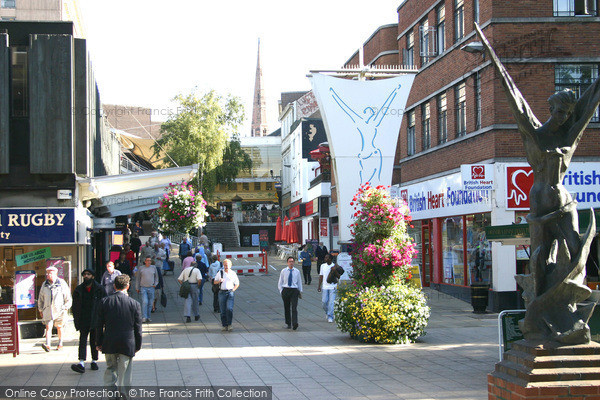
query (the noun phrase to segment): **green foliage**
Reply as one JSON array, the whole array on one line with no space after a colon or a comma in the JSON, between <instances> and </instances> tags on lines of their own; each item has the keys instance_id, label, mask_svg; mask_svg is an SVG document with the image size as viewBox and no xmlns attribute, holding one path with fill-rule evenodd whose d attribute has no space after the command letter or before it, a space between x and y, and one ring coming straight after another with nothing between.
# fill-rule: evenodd
<instances>
[{"instance_id":1,"label":"green foliage","mask_svg":"<svg viewBox=\"0 0 600 400\"><path fill-rule=\"evenodd\" d=\"M211 90L199 97L193 92L186 95L179 94L174 99L178 104L177 113L162 124L161 131L163 135L153 147L155 155L159 154L161 147L170 155L175 162L168 158L163 161L165 167L173 167L176 163L181 166L199 164L199 181L203 180L205 176L222 165L228 149L235 156L234 161L239 159L238 148L236 144L229 145L229 137L236 137L237 126L242 122L244 114L242 105L239 98L229 96L225 98ZM232 170L241 163L232 163L227 169L227 177L233 174L237 175L237 171ZM204 186L196 181L192 183L196 186ZM239 140L235 139L231 142L239 144ZM241 164L245 168L244 160Z\"/></svg>"},{"instance_id":2,"label":"green foliage","mask_svg":"<svg viewBox=\"0 0 600 400\"><path fill-rule=\"evenodd\" d=\"M334 308L335 320L341 331L350 332L350 336L358 340L369 343L395 344L405 344L413 342L419 337L424 335L430 313L426 300L420 289L407 285L397 285L386 287L367 287L363 288L347 285L339 289Z\"/></svg>"},{"instance_id":3,"label":"green foliage","mask_svg":"<svg viewBox=\"0 0 600 400\"><path fill-rule=\"evenodd\" d=\"M253 166L253 162L249 154L242 149L238 134L236 135L227 143L222 159L222 164L208 172L204 177L203 191L206 193L212 193L217 184L228 184L234 182L239 173L243 170L250 171Z\"/></svg>"}]
</instances>

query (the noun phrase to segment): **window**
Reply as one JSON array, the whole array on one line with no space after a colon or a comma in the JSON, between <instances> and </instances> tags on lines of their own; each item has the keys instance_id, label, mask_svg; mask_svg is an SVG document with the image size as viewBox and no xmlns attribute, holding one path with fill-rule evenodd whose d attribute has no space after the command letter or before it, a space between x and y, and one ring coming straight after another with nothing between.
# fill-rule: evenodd
<instances>
[{"instance_id":1,"label":"window","mask_svg":"<svg viewBox=\"0 0 600 400\"><path fill-rule=\"evenodd\" d=\"M421 24L419 28L420 40L420 46L421 66L427 63L431 57L436 55L436 49L434 41L435 37L435 29L430 27L428 21L424 20Z\"/></svg>"},{"instance_id":2,"label":"window","mask_svg":"<svg viewBox=\"0 0 600 400\"><path fill-rule=\"evenodd\" d=\"M28 56L26 47L16 46L18 47L11 47L11 70L12 80L11 84L12 102L12 117L28 117L28 87L27 56Z\"/></svg>"},{"instance_id":3,"label":"window","mask_svg":"<svg viewBox=\"0 0 600 400\"><path fill-rule=\"evenodd\" d=\"M450 217L443 220L442 231L443 276L444 282L450 284L465 285L463 241L463 217L459 216L455 217Z\"/></svg>"},{"instance_id":4,"label":"window","mask_svg":"<svg viewBox=\"0 0 600 400\"><path fill-rule=\"evenodd\" d=\"M254 182L254 191L260 191L261 189L261 183L259 182Z\"/></svg>"},{"instance_id":5,"label":"window","mask_svg":"<svg viewBox=\"0 0 600 400\"><path fill-rule=\"evenodd\" d=\"M414 110L407 114L408 123L407 134L407 153L409 156L415 154L415 115Z\"/></svg>"},{"instance_id":6,"label":"window","mask_svg":"<svg viewBox=\"0 0 600 400\"><path fill-rule=\"evenodd\" d=\"M445 5L443 4L437 8L436 13L436 27L437 55L442 54L445 49Z\"/></svg>"},{"instance_id":7,"label":"window","mask_svg":"<svg viewBox=\"0 0 600 400\"><path fill-rule=\"evenodd\" d=\"M243 184L242 182L242 190L244 191L248 191L250 190L250 186L248 182L244 182Z\"/></svg>"},{"instance_id":8,"label":"window","mask_svg":"<svg viewBox=\"0 0 600 400\"><path fill-rule=\"evenodd\" d=\"M481 81L480 76L478 71L474 76L474 82L475 104L475 130L479 130L481 127L481 112L482 108L481 101Z\"/></svg>"},{"instance_id":9,"label":"window","mask_svg":"<svg viewBox=\"0 0 600 400\"><path fill-rule=\"evenodd\" d=\"M406 48L404 51L404 65L411 67L414 66L414 35L413 31L410 31L406 36Z\"/></svg>"},{"instance_id":10,"label":"window","mask_svg":"<svg viewBox=\"0 0 600 400\"><path fill-rule=\"evenodd\" d=\"M422 127L422 149L425 150L431 148L430 131L430 106L429 102L421 105Z\"/></svg>"},{"instance_id":11,"label":"window","mask_svg":"<svg viewBox=\"0 0 600 400\"><path fill-rule=\"evenodd\" d=\"M437 100L438 110L438 139L440 144L447 142L447 104L446 93L443 93L438 96Z\"/></svg>"},{"instance_id":12,"label":"window","mask_svg":"<svg viewBox=\"0 0 600 400\"><path fill-rule=\"evenodd\" d=\"M455 0L454 7L454 36L455 42L457 42L464 37L464 0Z\"/></svg>"},{"instance_id":13,"label":"window","mask_svg":"<svg viewBox=\"0 0 600 400\"><path fill-rule=\"evenodd\" d=\"M273 182L266 182L266 190L268 191L272 191L273 189Z\"/></svg>"},{"instance_id":14,"label":"window","mask_svg":"<svg viewBox=\"0 0 600 400\"><path fill-rule=\"evenodd\" d=\"M466 222L467 254L467 272L468 284L475 282L492 283L492 248L491 243L486 239L485 227L491 226L491 213L486 213L465 215Z\"/></svg>"},{"instance_id":15,"label":"window","mask_svg":"<svg viewBox=\"0 0 600 400\"><path fill-rule=\"evenodd\" d=\"M553 4L554 16L562 17L563 16L594 16L598 15L597 10L596 4L596 0L553 0Z\"/></svg>"},{"instance_id":16,"label":"window","mask_svg":"<svg viewBox=\"0 0 600 400\"><path fill-rule=\"evenodd\" d=\"M456 113L455 117L456 121L456 137L464 136L466 133L466 92L465 83L462 83L455 88L455 99Z\"/></svg>"},{"instance_id":17,"label":"window","mask_svg":"<svg viewBox=\"0 0 600 400\"><path fill-rule=\"evenodd\" d=\"M474 0L473 8L473 12L474 22L479 23L480 13L479 0Z\"/></svg>"},{"instance_id":18,"label":"window","mask_svg":"<svg viewBox=\"0 0 600 400\"><path fill-rule=\"evenodd\" d=\"M16 0L1 0L0 7L3 8L16 8Z\"/></svg>"},{"instance_id":19,"label":"window","mask_svg":"<svg viewBox=\"0 0 600 400\"><path fill-rule=\"evenodd\" d=\"M557 64L555 67L555 90L558 91L569 89L575 92L578 97L591 85L598 76L599 70L598 65L592 64ZM591 122L600 122L599 110L596 110L596 114L592 117Z\"/></svg>"}]
</instances>

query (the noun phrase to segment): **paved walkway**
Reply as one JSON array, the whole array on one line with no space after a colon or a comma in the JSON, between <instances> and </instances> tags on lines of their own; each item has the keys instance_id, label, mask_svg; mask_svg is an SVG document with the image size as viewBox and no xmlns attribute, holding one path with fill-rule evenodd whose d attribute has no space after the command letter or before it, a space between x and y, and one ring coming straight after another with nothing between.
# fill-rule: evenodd
<instances>
[{"instance_id":1,"label":"paved walkway","mask_svg":"<svg viewBox=\"0 0 600 400\"><path fill-rule=\"evenodd\" d=\"M307 399L328 398L351 399L487 399L486 375L493 370L498 357L496 314L474 315L469 304L434 291L427 290L432 313L426 335L413 345L367 345L351 340L347 334L339 332L333 324L327 323L317 291L317 279L313 274L313 285L305 286L303 298L299 303L299 327L297 331L283 329L284 322L282 302L277 289L277 277L285 262L271 258L277 271L240 277L241 287L236 293L234 313L233 332L222 333L218 315L212 312L212 295L209 284L204 286L205 302L201 309L201 321L185 323L182 314L183 304L177 293L178 265L175 276L165 276L169 304L152 315L153 322L144 326L143 347L133 360L133 383L141 386L270 385L275 399ZM43 339L22 340L21 353L16 359L9 355L0 355L0 382L29 385L101 386L105 365L101 354L100 371L87 371L82 375L72 372L69 366L77 360L77 336L66 339L64 351L45 353L40 346Z\"/></svg>"}]
</instances>

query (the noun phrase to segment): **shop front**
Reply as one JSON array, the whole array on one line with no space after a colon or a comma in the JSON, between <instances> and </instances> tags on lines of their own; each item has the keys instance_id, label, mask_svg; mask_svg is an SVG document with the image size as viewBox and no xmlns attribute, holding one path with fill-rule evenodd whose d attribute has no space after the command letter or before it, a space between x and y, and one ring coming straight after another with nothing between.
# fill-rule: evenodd
<instances>
[{"instance_id":1,"label":"shop front","mask_svg":"<svg viewBox=\"0 0 600 400\"><path fill-rule=\"evenodd\" d=\"M531 168L525 163L497 163L478 166L462 166L464 171L398 188L398 194L409 206L413 221L408 231L417 246L418 253L412 264L419 267L423 284L467 301L470 301L470 285L475 284L487 284L490 288L488 309L495 311L520 307L522 303L514 277L518 273L526 273L530 247L526 241L490 240L486 233L491 227L524 225L529 208L528 195L533 179ZM564 185L578 203L581 224L585 229L590 208L600 208L600 163L574 163L566 174ZM483 166L490 170L478 181L465 176L465 171L483 171ZM598 264L596 252L592 252L594 259L588 260L591 270Z\"/></svg>"},{"instance_id":2,"label":"shop front","mask_svg":"<svg viewBox=\"0 0 600 400\"><path fill-rule=\"evenodd\" d=\"M60 277L66 281L72 289L78 284L79 273L84 269L88 258L88 247L90 235L91 219L85 209L67 208L1 208L0 213L0 270L1 304L17 304L19 321L33 321L38 319L36 308L39 291L45 279L45 269L51 265L56 266Z\"/></svg>"}]
</instances>

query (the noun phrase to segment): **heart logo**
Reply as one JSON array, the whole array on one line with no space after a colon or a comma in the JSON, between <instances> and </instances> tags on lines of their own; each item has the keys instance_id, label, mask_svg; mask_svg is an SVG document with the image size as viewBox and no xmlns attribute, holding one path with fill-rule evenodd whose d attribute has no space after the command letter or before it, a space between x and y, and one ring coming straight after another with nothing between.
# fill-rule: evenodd
<instances>
[{"instance_id":1,"label":"heart logo","mask_svg":"<svg viewBox=\"0 0 600 400\"><path fill-rule=\"evenodd\" d=\"M475 180L476 179L485 179L485 170L484 166L478 165L471 167L471 179Z\"/></svg>"},{"instance_id":2,"label":"heart logo","mask_svg":"<svg viewBox=\"0 0 600 400\"><path fill-rule=\"evenodd\" d=\"M530 206L529 201L529 193L533 184L534 176L532 168L528 166L523 167L507 167L507 209L529 209Z\"/></svg>"}]
</instances>

